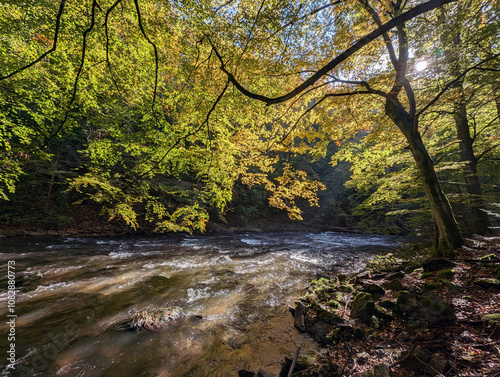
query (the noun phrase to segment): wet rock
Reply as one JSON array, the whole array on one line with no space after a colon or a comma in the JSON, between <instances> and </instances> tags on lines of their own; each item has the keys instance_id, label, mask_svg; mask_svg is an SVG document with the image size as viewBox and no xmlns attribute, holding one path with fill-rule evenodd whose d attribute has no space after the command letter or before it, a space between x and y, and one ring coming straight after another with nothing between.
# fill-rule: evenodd
<instances>
[{"instance_id":1,"label":"wet rock","mask_svg":"<svg viewBox=\"0 0 500 377\"><path fill-rule=\"evenodd\" d=\"M157 275L151 277L144 281L138 283L138 288L146 294L159 294L163 293L169 289L174 283L172 278L167 278L161 275Z\"/></svg>"},{"instance_id":2,"label":"wet rock","mask_svg":"<svg viewBox=\"0 0 500 377\"><path fill-rule=\"evenodd\" d=\"M377 377L390 377L390 370L387 364L379 364L374 366L374 376Z\"/></svg>"},{"instance_id":3,"label":"wet rock","mask_svg":"<svg viewBox=\"0 0 500 377\"><path fill-rule=\"evenodd\" d=\"M380 285L376 284L364 284L361 288L360 290L364 292L370 293L373 297L378 298L382 297L385 293L385 291Z\"/></svg>"},{"instance_id":4,"label":"wet rock","mask_svg":"<svg viewBox=\"0 0 500 377\"><path fill-rule=\"evenodd\" d=\"M179 307L166 307L149 310L142 310L138 312L133 316L131 320L124 323L125 329L136 330L152 330L157 329L166 325L176 320L178 320L184 317L183 310Z\"/></svg>"},{"instance_id":5,"label":"wet rock","mask_svg":"<svg viewBox=\"0 0 500 377\"><path fill-rule=\"evenodd\" d=\"M404 287L399 278L394 278L396 279L389 280L389 281L384 283L383 286L386 289L394 291L399 291L404 289Z\"/></svg>"},{"instance_id":6,"label":"wet rock","mask_svg":"<svg viewBox=\"0 0 500 377\"><path fill-rule=\"evenodd\" d=\"M474 283L482 288L487 289L500 289L500 281L499 279L491 278L482 278L474 281Z\"/></svg>"},{"instance_id":7,"label":"wet rock","mask_svg":"<svg viewBox=\"0 0 500 377\"><path fill-rule=\"evenodd\" d=\"M399 312L404 315L412 314L420 308L419 302L414 294L408 291L399 291L398 296L396 302L396 307Z\"/></svg>"},{"instance_id":8,"label":"wet rock","mask_svg":"<svg viewBox=\"0 0 500 377\"><path fill-rule=\"evenodd\" d=\"M38 286L42 278L40 275L34 274L24 274L20 276L17 276L17 279L15 283L15 287L25 292L27 292L35 290Z\"/></svg>"},{"instance_id":9,"label":"wet rock","mask_svg":"<svg viewBox=\"0 0 500 377\"><path fill-rule=\"evenodd\" d=\"M366 323L370 323L372 315L375 313L375 305L373 300L373 296L369 293L365 292L359 292L356 296L352 303L351 308L351 318L357 318Z\"/></svg>"},{"instance_id":10,"label":"wet rock","mask_svg":"<svg viewBox=\"0 0 500 377\"><path fill-rule=\"evenodd\" d=\"M305 306L302 302L299 301L295 304L297 305L295 309L294 316L294 325L299 331L304 332L305 330L305 315L307 310Z\"/></svg>"}]
</instances>

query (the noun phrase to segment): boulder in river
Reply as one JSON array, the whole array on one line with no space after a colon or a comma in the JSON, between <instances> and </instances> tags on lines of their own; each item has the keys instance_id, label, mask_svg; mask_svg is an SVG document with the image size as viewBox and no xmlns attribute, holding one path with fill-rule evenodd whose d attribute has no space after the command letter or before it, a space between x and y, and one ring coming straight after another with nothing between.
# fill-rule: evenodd
<instances>
[{"instance_id":1,"label":"boulder in river","mask_svg":"<svg viewBox=\"0 0 500 377\"><path fill-rule=\"evenodd\" d=\"M143 309L135 314L130 321L125 322L125 328L131 330L152 330L160 328L172 322L180 319L184 317L184 311L179 307L164 307L150 310Z\"/></svg>"}]
</instances>

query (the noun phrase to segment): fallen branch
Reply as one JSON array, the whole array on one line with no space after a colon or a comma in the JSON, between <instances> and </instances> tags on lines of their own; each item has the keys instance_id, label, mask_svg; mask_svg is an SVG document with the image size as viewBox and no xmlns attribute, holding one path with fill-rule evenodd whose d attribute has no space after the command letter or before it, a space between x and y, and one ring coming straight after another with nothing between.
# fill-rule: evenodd
<instances>
[{"instance_id":1,"label":"fallen branch","mask_svg":"<svg viewBox=\"0 0 500 377\"><path fill-rule=\"evenodd\" d=\"M289 371L287 377L292 377L295 366L301 349L301 347L299 346L296 351Z\"/></svg>"}]
</instances>

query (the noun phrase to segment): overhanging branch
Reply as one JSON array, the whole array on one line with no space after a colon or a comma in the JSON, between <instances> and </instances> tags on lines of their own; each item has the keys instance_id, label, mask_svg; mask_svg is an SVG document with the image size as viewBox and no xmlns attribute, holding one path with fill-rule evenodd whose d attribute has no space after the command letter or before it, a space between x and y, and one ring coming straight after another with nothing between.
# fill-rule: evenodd
<instances>
[{"instance_id":1,"label":"overhanging branch","mask_svg":"<svg viewBox=\"0 0 500 377\"><path fill-rule=\"evenodd\" d=\"M360 39L349 48L329 62L301 84L286 94L281 96L272 98L249 91L241 85L231 72L228 71L222 58L218 51L213 44L209 38L209 40L219 60L221 65L220 69L225 73L229 80L241 93L250 98L261 101L269 105L284 102L294 97L312 85L334 68L365 46L388 31L397 26L422 14L457 0L432 0L425 3L421 4L398 16L392 19L375 30Z\"/></svg>"},{"instance_id":2,"label":"overhanging branch","mask_svg":"<svg viewBox=\"0 0 500 377\"><path fill-rule=\"evenodd\" d=\"M57 43L59 32L62 15L64 11L64 7L67 0L61 0L58 13L56 18L56 22L54 36L53 44L51 48L41 55L35 60L28 64L14 71L7 75L0 77L0 80L3 80L9 78L26 69L27 69L36 64L51 53L55 51L57 47Z\"/></svg>"}]
</instances>

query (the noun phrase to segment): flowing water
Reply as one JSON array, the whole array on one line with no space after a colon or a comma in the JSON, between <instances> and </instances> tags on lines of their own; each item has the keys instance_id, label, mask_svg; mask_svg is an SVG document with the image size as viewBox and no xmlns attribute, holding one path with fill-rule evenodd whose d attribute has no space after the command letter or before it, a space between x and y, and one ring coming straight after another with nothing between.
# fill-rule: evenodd
<instances>
[{"instance_id":1,"label":"flowing water","mask_svg":"<svg viewBox=\"0 0 500 377\"><path fill-rule=\"evenodd\" d=\"M344 273L361 268L368 258L397 245L400 241L394 237L333 233L280 232L276 233L249 233L215 236L166 236L135 238L122 238L8 239L0 240L0 283L1 349L0 369L4 376L104 376L108 377L167 376L236 376L239 369L279 371L284 356L292 354L298 345L307 351L316 348L310 339L293 328L292 317L287 308L301 295L311 279L319 275L340 272ZM151 309L180 305L187 317L155 331L128 331L121 329L121 324L143 308ZM15 350L17 362L14 370L6 367L9 345L7 274L8 261L15 261L16 280L22 284L16 292L15 316Z\"/></svg>"}]
</instances>

